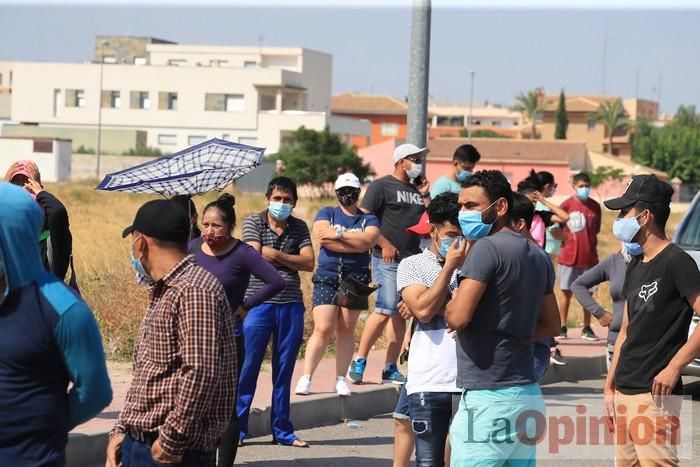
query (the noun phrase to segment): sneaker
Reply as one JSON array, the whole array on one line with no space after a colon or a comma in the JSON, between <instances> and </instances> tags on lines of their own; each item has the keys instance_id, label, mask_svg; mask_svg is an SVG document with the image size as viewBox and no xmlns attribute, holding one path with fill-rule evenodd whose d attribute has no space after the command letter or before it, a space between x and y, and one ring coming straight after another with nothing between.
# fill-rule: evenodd
<instances>
[{"instance_id":1,"label":"sneaker","mask_svg":"<svg viewBox=\"0 0 700 467\"><path fill-rule=\"evenodd\" d=\"M345 379L346 378L342 376L338 376L336 380L335 389L336 393L341 396L351 396L352 392Z\"/></svg>"},{"instance_id":2,"label":"sneaker","mask_svg":"<svg viewBox=\"0 0 700 467\"><path fill-rule=\"evenodd\" d=\"M568 331L566 326L562 326L561 329L560 333L558 337L555 338L557 339L568 339Z\"/></svg>"},{"instance_id":3,"label":"sneaker","mask_svg":"<svg viewBox=\"0 0 700 467\"><path fill-rule=\"evenodd\" d=\"M599 339L598 338L594 332L590 327L584 327L581 332L581 338L584 339L591 341L596 341Z\"/></svg>"},{"instance_id":4,"label":"sneaker","mask_svg":"<svg viewBox=\"0 0 700 467\"><path fill-rule=\"evenodd\" d=\"M389 367L382 372L382 382L390 382L399 385L403 385L406 381L405 377L398 369L396 365L392 363Z\"/></svg>"},{"instance_id":5,"label":"sneaker","mask_svg":"<svg viewBox=\"0 0 700 467\"><path fill-rule=\"evenodd\" d=\"M298 381L297 386L296 384L295 394L300 395L309 395L310 391L311 380L309 375L303 375Z\"/></svg>"},{"instance_id":6,"label":"sneaker","mask_svg":"<svg viewBox=\"0 0 700 467\"><path fill-rule=\"evenodd\" d=\"M366 358L359 358L352 361L349 368L347 378L352 382L356 384L362 384L363 376L365 370L366 364Z\"/></svg>"},{"instance_id":7,"label":"sneaker","mask_svg":"<svg viewBox=\"0 0 700 467\"><path fill-rule=\"evenodd\" d=\"M556 349L552 349L550 356L550 363L556 365L562 366L567 364L566 360L565 359L558 348L554 348Z\"/></svg>"}]
</instances>

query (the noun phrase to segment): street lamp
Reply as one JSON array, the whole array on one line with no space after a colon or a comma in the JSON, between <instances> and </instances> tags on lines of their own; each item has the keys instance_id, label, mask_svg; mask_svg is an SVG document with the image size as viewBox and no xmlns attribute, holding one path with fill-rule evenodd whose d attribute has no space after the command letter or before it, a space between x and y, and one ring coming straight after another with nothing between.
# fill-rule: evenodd
<instances>
[{"instance_id":1,"label":"street lamp","mask_svg":"<svg viewBox=\"0 0 700 467\"><path fill-rule=\"evenodd\" d=\"M103 100L102 99L103 76L104 56L104 47L110 44L106 41L102 41L100 44L100 61L99 84L98 114L97 133L96 158L96 177L99 182L100 176L100 168L101 146L101 124Z\"/></svg>"},{"instance_id":2,"label":"street lamp","mask_svg":"<svg viewBox=\"0 0 700 467\"><path fill-rule=\"evenodd\" d=\"M472 141L472 113L473 103L474 83L475 71L470 71L470 92L469 103L468 126L468 141L470 145Z\"/></svg>"}]
</instances>

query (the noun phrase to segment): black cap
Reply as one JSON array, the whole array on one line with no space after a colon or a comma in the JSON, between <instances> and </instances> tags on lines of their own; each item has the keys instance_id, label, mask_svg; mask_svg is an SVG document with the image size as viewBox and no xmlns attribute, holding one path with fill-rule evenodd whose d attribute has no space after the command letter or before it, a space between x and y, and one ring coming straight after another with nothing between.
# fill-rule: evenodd
<instances>
[{"instance_id":1,"label":"black cap","mask_svg":"<svg viewBox=\"0 0 700 467\"><path fill-rule=\"evenodd\" d=\"M125 229L122 234L123 238L135 231L137 231L147 236L160 240L181 243L185 243L189 240L190 220L186 210L171 200L153 200L146 203L140 207L136 214L133 224Z\"/></svg>"},{"instance_id":2,"label":"black cap","mask_svg":"<svg viewBox=\"0 0 700 467\"><path fill-rule=\"evenodd\" d=\"M669 205L674 191L672 187L667 183L658 179L655 175L638 175L633 177L624 194L620 197L604 201L605 206L609 209L614 210L620 210L634 205L636 202L641 201L653 204L665 205Z\"/></svg>"}]
</instances>

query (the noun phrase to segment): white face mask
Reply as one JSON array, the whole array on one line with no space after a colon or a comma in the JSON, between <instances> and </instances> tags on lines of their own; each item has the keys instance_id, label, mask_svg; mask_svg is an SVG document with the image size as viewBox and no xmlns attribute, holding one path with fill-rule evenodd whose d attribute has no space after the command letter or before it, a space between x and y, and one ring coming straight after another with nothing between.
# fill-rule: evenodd
<instances>
[{"instance_id":1,"label":"white face mask","mask_svg":"<svg viewBox=\"0 0 700 467\"><path fill-rule=\"evenodd\" d=\"M414 179L419 176L422 172L423 165L418 163L411 163L411 169L407 170L406 172L407 176L411 179Z\"/></svg>"}]
</instances>

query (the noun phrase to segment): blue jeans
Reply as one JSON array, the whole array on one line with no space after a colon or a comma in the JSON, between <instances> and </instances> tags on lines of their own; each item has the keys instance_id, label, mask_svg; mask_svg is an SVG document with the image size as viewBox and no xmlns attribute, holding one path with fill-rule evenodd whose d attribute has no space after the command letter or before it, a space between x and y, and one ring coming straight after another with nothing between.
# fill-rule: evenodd
<instances>
[{"instance_id":1,"label":"blue jeans","mask_svg":"<svg viewBox=\"0 0 700 467\"><path fill-rule=\"evenodd\" d=\"M399 299L396 281L398 265L398 260L391 263L385 263L382 258L372 257L372 273L375 286L382 285L377 291L377 295L374 312L389 316L393 315L397 313L397 306Z\"/></svg>"},{"instance_id":2,"label":"blue jeans","mask_svg":"<svg viewBox=\"0 0 700 467\"><path fill-rule=\"evenodd\" d=\"M534 373L535 381L540 382L550 366L550 360L551 350L548 339L544 340L536 341L533 346L534 366Z\"/></svg>"},{"instance_id":3,"label":"blue jeans","mask_svg":"<svg viewBox=\"0 0 700 467\"><path fill-rule=\"evenodd\" d=\"M271 410L271 419L273 439L281 444L290 445L297 439L290 418L290 397L292 374L304 333L304 304L300 303L269 304L265 303L249 310L243 326L243 332L245 351L245 358L239 377L238 397L236 409L237 413L241 440L248 437L248 424L249 414L255 392L261 365L269 342L272 336L272 353L271 357L273 386Z\"/></svg>"},{"instance_id":4,"label":"blue jeans","mask_svg":"<svg viewBox=\"0 0 700 467\"><path fill-rule=\"evenodd\" d=\"M152 457L150 445L134 440L131 436L127 434L124 439L121 448L121 467L160 467L164 466L179 467L215 467L215 455L214 451L206 452L195 450L186 450L181 462L176 464L165 464L157 462Z\"/></svg>"},{"instance_id":5,"label":"blue jeans","mask_svg":"<svg viewBox=\"0 0 700 467\"><path fill-rule=\"evenodd\" d=\"M416 462L416 467L440 467L444 466L445 447L452 415L452 401L453 393L445 392L421 392L408 395L409 408L415 440Z\"/></svg>"}]
</instances>

